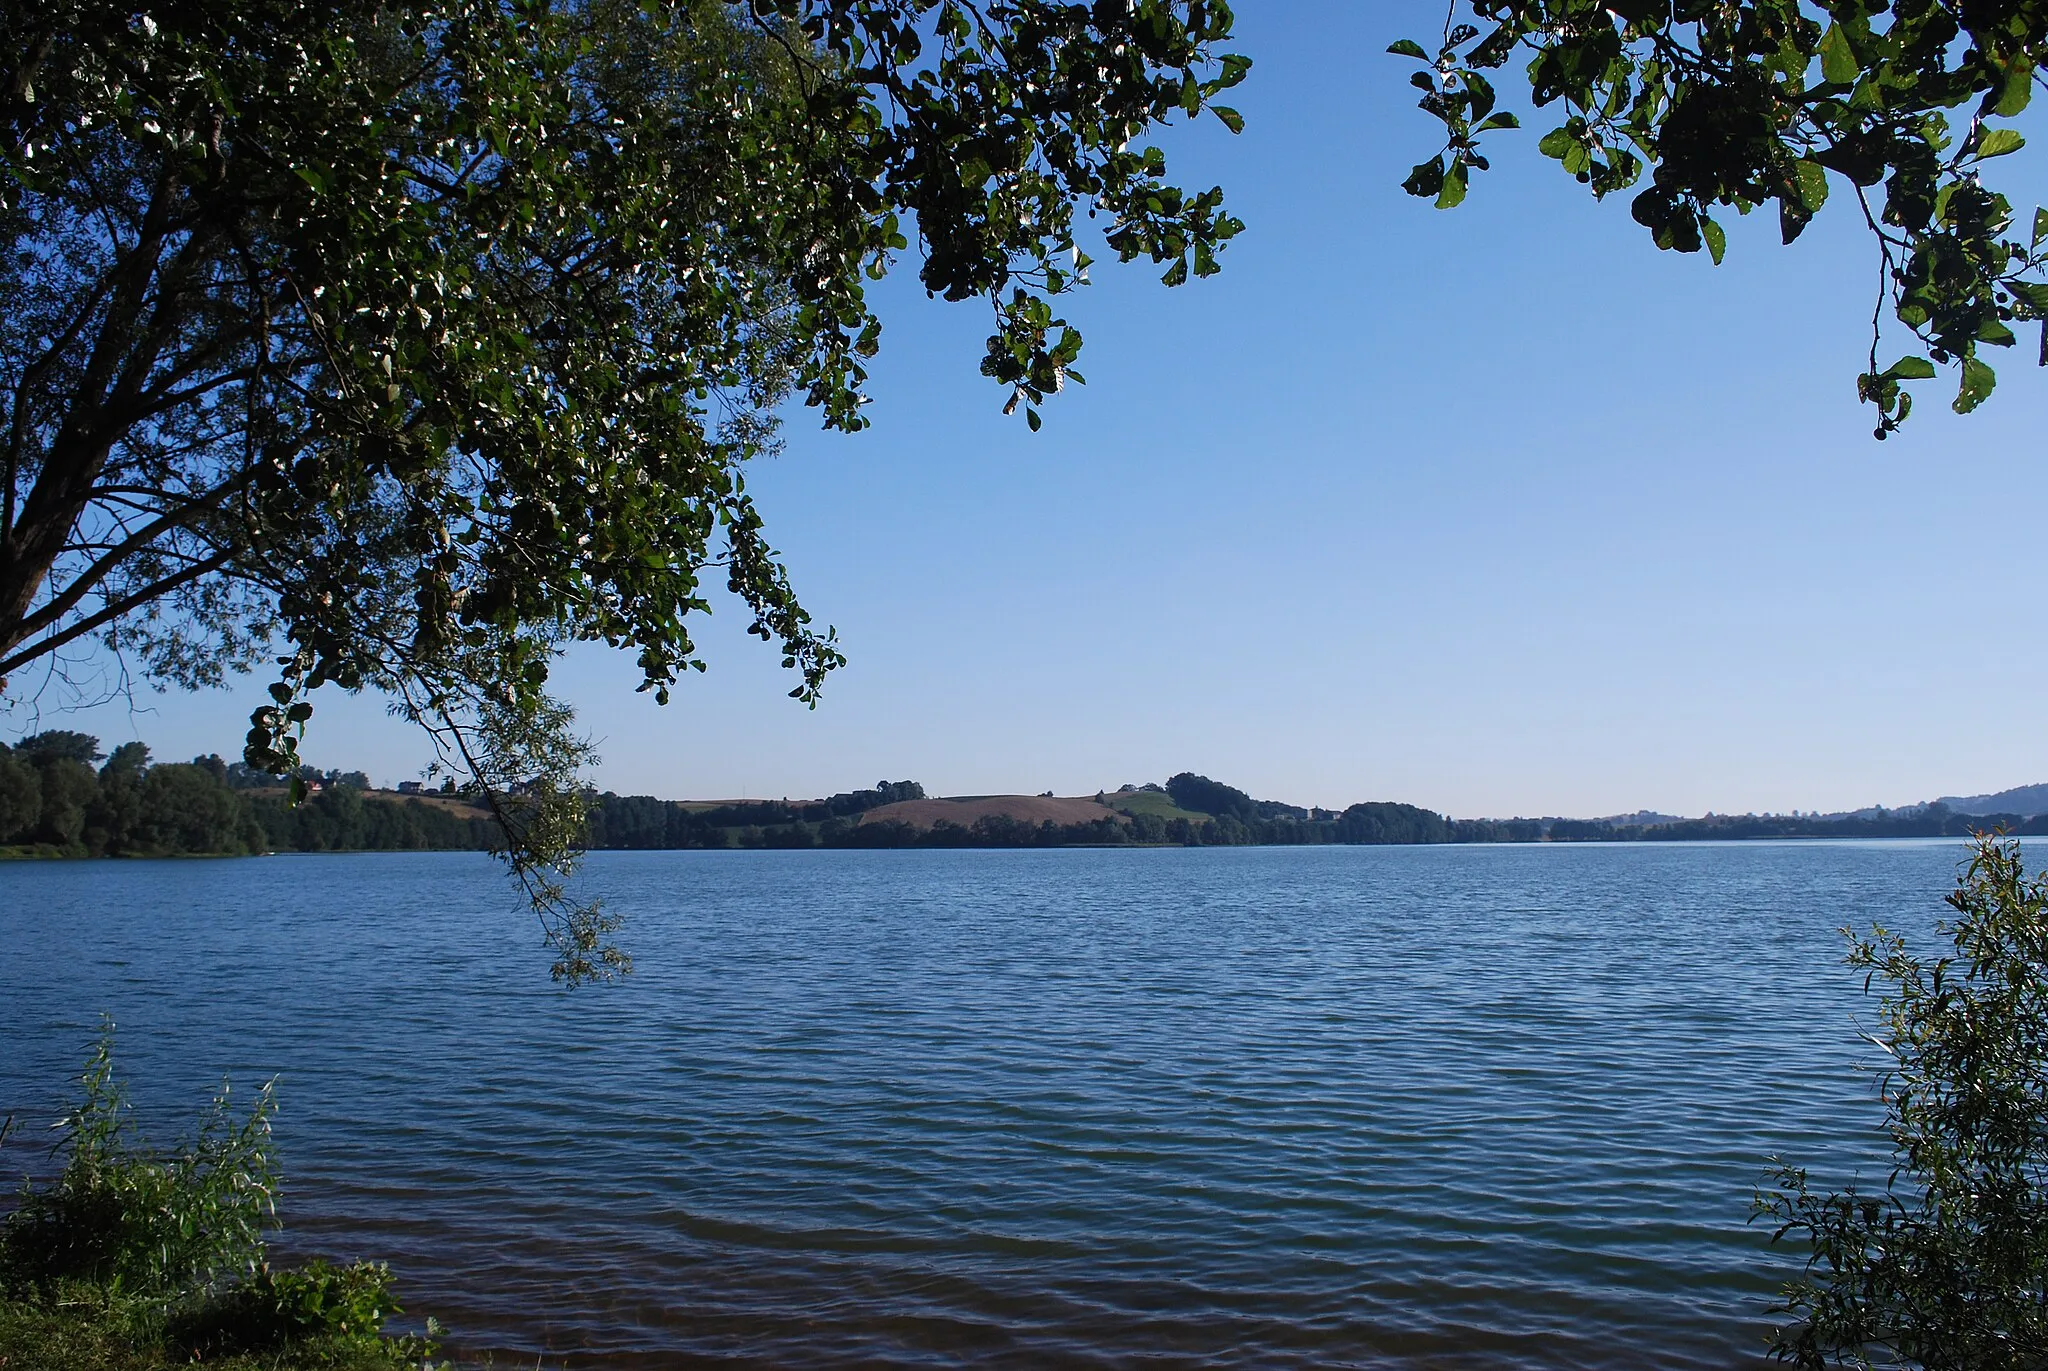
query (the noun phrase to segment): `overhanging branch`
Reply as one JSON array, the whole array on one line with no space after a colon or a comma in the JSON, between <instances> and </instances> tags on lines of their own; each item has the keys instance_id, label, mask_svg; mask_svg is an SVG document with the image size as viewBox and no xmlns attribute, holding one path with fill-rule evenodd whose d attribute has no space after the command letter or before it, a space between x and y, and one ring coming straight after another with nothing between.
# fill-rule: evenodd
<instances>
[{"instance_id":1,"label":"overhanging branch","mask_svg":"<svg viewBox=\"0 0 2048 1371\"><path fill-rule=\"evenodd\" d=\"M224 567L232 558L232 552L222 551L191 566L109 603L93 614L72 624L5 658L0 660L0 682L18 668L116 620L137 608Z\"/></svg>"}]
</instances>

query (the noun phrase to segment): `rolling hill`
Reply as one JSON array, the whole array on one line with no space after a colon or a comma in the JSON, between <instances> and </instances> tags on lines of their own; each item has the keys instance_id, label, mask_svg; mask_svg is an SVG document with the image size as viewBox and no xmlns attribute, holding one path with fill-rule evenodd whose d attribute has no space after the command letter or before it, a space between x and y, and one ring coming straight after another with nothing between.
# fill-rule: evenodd
<instances>
[{"instance_id":1,"label":"rolling hill","mask_svg":"<svg viewBox=\"0 0 2048 1371\"><path fill-rule=\"evenodd\" d=\"M1035 826L1049 820L1060 825L1085 824L1118 817L1115 811L1089 797L1060 797L1013 795L997 795L899 801L865 811L858 820L863 825L893 821L926 830L943 820L966 828L982 817L1002 816Z\"/></svg>"},{"instance_id":2,"label":"rolling hill","mask_svg":"<svg viewBox=\"0 0 2048 1371\"><path fill-rule=\"evenodd\" d=\"M1992 794L1967 797L1944 797L1939 801L1955 812L1967 814L2012 814L2029 817L2048 812L2048 782L2009 789Z\"/></svg>"}]
</instances>

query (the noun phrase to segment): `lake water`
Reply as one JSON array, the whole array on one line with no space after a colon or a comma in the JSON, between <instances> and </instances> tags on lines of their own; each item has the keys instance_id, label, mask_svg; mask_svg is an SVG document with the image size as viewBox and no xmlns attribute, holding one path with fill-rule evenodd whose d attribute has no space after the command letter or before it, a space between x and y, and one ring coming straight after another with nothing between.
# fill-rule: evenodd
<instances>
[{"instance_id":1,"label":"lake water","mask_svg":"<svg viewBox=\"0 0 2048 1371\"><path fill-rule=\"evenodd\" d=\"M488 859L468 854L309 856L211 862L47 863L0 866L0 1108L39 1126L67 1095L102 1009L119 1020L118 1058L152 1137L173 1140L224 1069L245 1087L278 1075L288 1252L389 1259L413 1314L435 1313L465 1353L568 1354L571 1367L1730 1367L1759 1365L1772 1290L1796 1263L1745 1218L1767 1157L1784 1153L1828 1180L1883 1176L1860 979L1840 965L1842 923L1929 927L1965 849L1935 843L596 854L586 881L623 912L640 972L621 986L564 992L550 986L533 927ZM17 1173L38 1155L11 1143L0 1167Z\"/></svg>"}]
</instances>

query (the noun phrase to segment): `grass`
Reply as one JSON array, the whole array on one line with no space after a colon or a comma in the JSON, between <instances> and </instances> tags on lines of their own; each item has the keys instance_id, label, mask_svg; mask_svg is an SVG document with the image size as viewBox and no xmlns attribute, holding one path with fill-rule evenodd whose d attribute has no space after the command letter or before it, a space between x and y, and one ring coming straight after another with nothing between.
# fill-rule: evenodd
<instances>
[{"instance_id":1,"label":"grass","mask_svg":"<svg viewBox=\"0 0 2048 1371\"><path fill-rule=\"evenodd\" d=\"M1165 820L1181 818L1198 825L1209 822L1212 816L1179 808L1165 792L1140 790L1128 792L1104 792L1102 801L1114 810L1131 815L1143 814L1154 815Z\"/></svg>"},{"instance_id":2,"label":"grass","mask_svg":"<svg viewBox=\"0 0 2048 1371\"><path fill-rule=\"evenodd\" d=\"M138 1328L116 1308L84 1301L51 1307L0 1298L0 1371L163 1371L195 1365L188 1352L168 1346L144 1327ZM214 1371L419 1371L422 1360L416 1348L395 1341L377 1344L313 1338L282 1349L205 1359L204 1365Z\"/></svg>"},{"instance_id":3,"label":"grass","mask_svg":"<svg viewBox=\"0 0 2048 1371\"><path fill-rule=\"evenodd\" d=\"M0 845L0 861L81 858L88 855L86 848L81 842L63 846L46 843Z\"/></svg>"}]
</instances>

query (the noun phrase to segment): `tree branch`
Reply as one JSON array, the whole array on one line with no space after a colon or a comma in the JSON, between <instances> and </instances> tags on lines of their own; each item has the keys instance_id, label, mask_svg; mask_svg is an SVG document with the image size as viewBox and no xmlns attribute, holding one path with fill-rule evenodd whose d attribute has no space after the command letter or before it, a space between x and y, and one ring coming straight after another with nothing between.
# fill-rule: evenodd
<instances>
[{"instance_id":1,"label":"tree branch","mask_svg":"<svg viewBox=\"0 0 2048 1371\"><path fill-rule=\"evenodd\" d=\"M213 556L111 602L95 613L5 658L0 658L0 682L19 667L124 616L136 608L222 568L232 559L232 551L222 551Z\"/></svg>"},{"instance_id":2,"label":"tree branch","mask_svg":"<svg viewBox=\"0 0 2048 1371\"><path fill-rule=\"evenodd\" d=\"M15 641L20 642L53 625L81 601L122 562L173 529L184 525L196 515L214 509L228 496L247 486L253 478L254 470L246 470L238 476L176 510L164 514L123 540L73 579L70 585L39 609L22 617Z\"/></svg>"}]
</instances>

